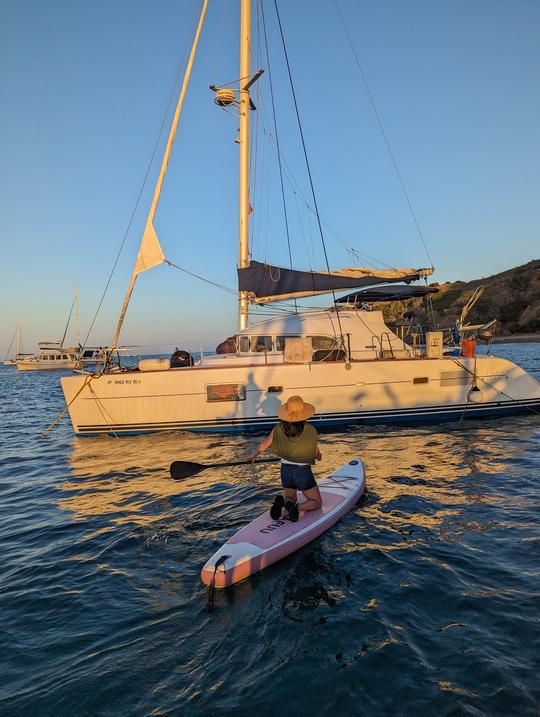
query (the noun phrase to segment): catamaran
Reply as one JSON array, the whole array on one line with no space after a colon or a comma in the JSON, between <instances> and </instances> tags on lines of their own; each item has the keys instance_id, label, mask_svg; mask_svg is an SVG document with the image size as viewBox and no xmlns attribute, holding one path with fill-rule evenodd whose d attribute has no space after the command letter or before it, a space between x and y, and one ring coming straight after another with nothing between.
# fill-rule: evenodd
<instances>
[{"instance_id":1,"label":"catamaran","mask_svg":"<svg viewBox=\"0 0 540 717\"><path fill-rule=\"evenodd\" d=\"M519 366L500 357L475 355L473 342L465 343L460 356L444 356L442 334L438 330L427 334L424 348L404 342L385 322L381 311L367 310L355 295L339 302L334 292L383 285L388 289L398 283L404 293L420 289L411 283L430 276L434 267L377 270L360 267L331 270L329 264L320 271L301 271L251 260L249 251L250 201L250 114L257 110L249 93L264 71L251 69L251 0L240 0L240 81L212 87L215 103L239 118L238 325L237 331L220 345L215 355L195 358L187 352L176 352L172 359L146 359L131 367L117 367L109 360L101 371L60 379L73 427L77 434L124 434L166 430L221 431L265 429L275 423L280 404L296 393L318 408L312 420L318 426L336 426L353 423L454 419L540 410L540 384ZM208 0L204 1L132 276L128 286L109 356L115 351L135 282L141 273L167 261L153 224L206 12ZM298 311L250 324L250 307L293 300L330 293L335 300L329 309ZM315 210L322 238L322 229L314 196Z\"/></svg>"}]
</instances>

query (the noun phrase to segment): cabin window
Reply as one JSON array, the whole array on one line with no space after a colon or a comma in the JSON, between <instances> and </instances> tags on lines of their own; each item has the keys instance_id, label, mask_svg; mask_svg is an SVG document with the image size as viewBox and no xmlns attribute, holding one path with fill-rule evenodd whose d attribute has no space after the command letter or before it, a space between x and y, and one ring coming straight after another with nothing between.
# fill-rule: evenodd
<instances>
[{"instance_id":1,"label":"cabin window","mask_svg":"<svg viewBox=\"0 0 540 717\"><path fill-rule=\"evenodd\" d=\"M315 362L332 362L345 360L345 351L339 347L338 341L334 337L326 336L311 336L313 350L312 361Z\"/></svg>"},{"instance_id":2,"label":"cabin window","mask_svg":"<svg viewBox=\"0 0 540 717\"><path fill-rule=\"evenodd\" d=\"M206 385L207 402L213 402L238 401L244 401L246 398L246 388L245 384L219 384L215 385Z\"/></svg>"},{"instance_id":3,"label":"cabin window","mask_svg":"<svg viewBox=\"0 0 540 717\"><path fill-rule=\"evenodd\" d=\"M286 339L296 338L300 338L300 336L298 335L282 335L280 336L276 336L276 351L284 351L285 347L285 343Z\"/></svg>"},{"instance_id":4,"label":"cabin window","mask_svg":"<svg viewBox=\"0 0 540 717\"><path fill-rule=\"evenodd\" d=\"M318 349L312 353L312 362L331 362L344 361L346 357L346 353L343 349L332 348L328 349Z\"/></svg>"},{"instance_id":5,"label":"cabin window","mask_svg":"<svg viewBox=\"0 0 540 717\"><path fill-rule=\"evenodd\" d=\"M313 350L325 350L337 348L337 342L334 337L324 336L311 336L312 342Z\"/></svg>"},{"instance_id":6,"label":"cabin window","mask_svg":"<svg viewBox=\"0 0 540 717\"><path fill-rule=\"evenodd\" d=\"M62 355L62 359L67 360L68 358L68 356L64 354Z\"/></svg>"},{"instance_id":7,"label":"cabin window","mask_svg":"<svg viewBox=\"0 0 540 717\"><path fill-rule=\"evenodd\" d=\"M415 377L413 380L413 384L426 384L429 382L429 378L427 377Z\"/></svg>"},{"instance_id":8,"label":"cabin window","mask_svg":"<svg viewBox=\"0 0 540 717\"><path fill-rule=\"evenodd\" d=\"M252 338L252 351L261 352L272 351L273 345L272 336L257 336Z\"/></svg>"},{"instance_id":9,"label":"cabin window","mask_svg":"<svg viewBox=\"0 0 540 717\"><path fill-rule=\"evenodd\" d=\"M262 335L258 336L240 336L240 352L245 353L251 352L252 353L268 352L272 351L273 342L272 340L272 336L265 336Z\"/></svg>"},{"instance_id":10,"label":"cabin window","mask_svg":"<svg viewBox=\"0 0 540 717\"><path fill-rule=\"evenodd\" d=\"M338 342L334 337L321 335L319 336L309 336L305 338L311 338L312 346L314 351L321 350L329 350L338 348ZM285 347L285 343L286 339L297 338L301 338L301 335L284 335L280 336L276 336L276 351L283 351Z\"/></svg>"}]
</instances>

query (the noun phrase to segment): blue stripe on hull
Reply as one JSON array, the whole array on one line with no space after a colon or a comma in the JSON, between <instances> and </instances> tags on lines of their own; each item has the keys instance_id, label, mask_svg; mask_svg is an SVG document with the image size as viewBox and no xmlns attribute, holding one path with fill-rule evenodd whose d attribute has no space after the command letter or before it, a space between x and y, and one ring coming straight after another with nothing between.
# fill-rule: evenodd
<instances>
[{"instance_id":1,"label":"blue stripe on hull","mask_svg":"<svg viewBox=\"0 0 540 717\"><path fill-rule=\"evenodd\" d=\"M363 424L424 423L451 421L463 419L491 418L503 415L515 415L540 411L540 399L530 399L519 403L482 405L470 404L466 406L448 407L441 406L409 409L396 409L387 411L352 412L340 414L329 414L324 417L314 417L311 421L317 428L330 429L353 424ZM271 429L277 422L277 417L246 419L225 419L217 423L209 421L203 423L191 422L168 422L149 424L128 424L108 426L80 426L78 435L116 434L131 435L169 430L184 430L195 432L228 433L262 431Z\"/></svg>"}]
</instances>

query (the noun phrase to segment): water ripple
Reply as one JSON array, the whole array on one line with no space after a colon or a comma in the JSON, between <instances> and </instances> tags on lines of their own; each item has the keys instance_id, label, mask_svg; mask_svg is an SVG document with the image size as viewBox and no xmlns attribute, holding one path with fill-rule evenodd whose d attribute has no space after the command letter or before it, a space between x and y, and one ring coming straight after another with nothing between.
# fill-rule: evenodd
<instances>
[{"instance_id":1,"label":"water ripple","mask_svg":"<svg viewBox=\"0 0 540 717\"><path fill-rule=\"evenodd\" d=\"M226 461L248 454L259 438L202 436L180 432L128 438L75 438L65 421L46 438L40 432L63 408L57 375L24 376L8 368L0 369L0 392L4 406L0 468L0 599L4 669L0 673L0 713L8 715L197 715L305 714L420 715L532 715L537 713L540 574L538 529L540 418L530 415L513 419L425 427L356 427L320 437L325 463L317 469L321 475L356 453L365 457L369 489L361 502L330 531L292 557L215 596L215 611L208 615L206 590L199 580L200 567L217 546L270 503L277 487L276 466L206 471L185 481L172 481L167 474L171 459ZM506 354L538 374L540 346L503 347Z\"/></svg>"}]
</instances>

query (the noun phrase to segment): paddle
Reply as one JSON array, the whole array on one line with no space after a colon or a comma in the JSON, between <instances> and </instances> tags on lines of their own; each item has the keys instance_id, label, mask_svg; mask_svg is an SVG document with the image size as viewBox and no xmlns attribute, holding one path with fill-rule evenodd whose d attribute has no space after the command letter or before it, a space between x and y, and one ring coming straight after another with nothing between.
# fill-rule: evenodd
<instances>
[{"instance_id":1,"label":"paddle","mask_svg":"<svg viewBox=\"0 0 540 717\"><path fill-rule=\"evenodd\" d=\"M239 461L213 464L204 464L187 461L175 461L170 464L170 472L171 478L178 480L188 478L204 470L211 468L217 468L237 466L251 464L250 460ZM258 463L268 463L280 461L280 458L266 458L255 461Z\"/></svg>"}]
</instances>

